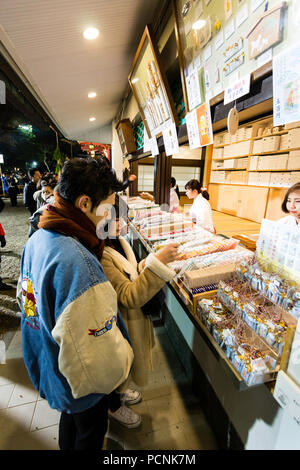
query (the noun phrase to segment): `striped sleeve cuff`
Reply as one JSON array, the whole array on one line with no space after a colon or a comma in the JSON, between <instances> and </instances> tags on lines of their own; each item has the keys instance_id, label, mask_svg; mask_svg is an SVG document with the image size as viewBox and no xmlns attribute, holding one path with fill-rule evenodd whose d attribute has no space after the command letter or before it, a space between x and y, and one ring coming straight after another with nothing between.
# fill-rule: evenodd
<instances>
[{"instance_id":1,"label":"striped sleeve cuff","mask_svg":"<svg viewBox=\"0 0 300 470\"><path fill-rule=\"evenodd\" d=\"M160 261L155 255L156 254L150 253L146 259L145 267L149 268L152 272L165 281L168 282L173 279L174 276L175 278L176 272Z\"/></svg>"}]
</instances>

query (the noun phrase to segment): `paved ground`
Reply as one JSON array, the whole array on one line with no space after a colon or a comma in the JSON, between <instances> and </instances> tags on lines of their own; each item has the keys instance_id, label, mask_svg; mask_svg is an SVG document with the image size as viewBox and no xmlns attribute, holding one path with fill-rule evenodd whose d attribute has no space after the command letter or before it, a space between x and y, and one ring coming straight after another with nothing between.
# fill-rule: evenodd
<instances>
[{"instance_id":1,"label":"paved ground","mask_svg":"<svg viewBox=\"0 0 300 470\"><path fill-rule=\"evenodd\" d=\"M21 196L18 196L18 207L11 207L10 200L5 198L3 199L5 203L5 208L0 214L0 221L6 234L6 240L7 244L4 248L0 248L1 258L1 267L0 274L3 279L7 281L17 281L19 274L19 270L21 254L28 237L28 217L30 216L29 212L25 209Z\"/></svg>"}]
</instances>

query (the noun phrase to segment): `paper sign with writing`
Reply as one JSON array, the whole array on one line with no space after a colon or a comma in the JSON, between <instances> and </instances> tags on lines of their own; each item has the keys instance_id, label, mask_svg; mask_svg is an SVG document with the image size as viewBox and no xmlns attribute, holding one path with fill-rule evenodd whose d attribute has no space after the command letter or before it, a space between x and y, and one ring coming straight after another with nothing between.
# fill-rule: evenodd
<instances>
[{"instance_id":1,"label":"paper sign with writing","mask_svg":"<svg viewBox=\"0 0 300 470\"><path fill-rule=\"evenodd\" d=\"M190 150L191 149L199 148L201 146L200 141L200 135L199 131L197 117L197 113L195 109L191 112L186 114L186 123Z\"/></svg>"},{"instance_id":2,"label":"paper sign with writing","mask_svg":"<svg viewBox=\"0 0 300 470\"><path fill-rule=\"evenodd\" d=\"M207 102L202 105L196 109L197 113L197 117L198 125L200 136L200 145L201 147L209 145L213 143L213 135L211 115L209 102Z\"/></svg>"},{"instance_id":3,"label":"paper sign with writing","mask_svg":"<svg viewBox=\"0 0 300 470\"><path fill-rule=\"evenodd\" d=\"M300 120L300 47L300 42L294 46L279 54L273 58L273 100L274 126L283 125L289 123L295 122Z\"/></svg>"},{"instance_id":4,"label":"paper sign with writing","mask_svg":"<svg viewBox=\"0 0 300 470\"><path fill-rule=\"evenodd\" d=\"M144 126L144 139L143 152L145 153L151 150L150 140L148 136L146 128Z\"/></svg>"},{"instance_id":5,"label":"paper sign with writing","mask_svg":"<svg viewBox=\"0 0 300 470\"><path fill-rule=\"evenodd\" d=\"M157 143L157 141L156 137L154 137L150 139L150 146L151 154L154 156L159 155L159 151Z\"/></svg>"},{"instance_id":6,"label":"paper sign with writing","mask_svg":"<svg viewBox=\"0 0 300 470\"><path fill-rule=\"evenodd\" d=\"M165 148L166 156L174 155L175 154L179 153L179 147L177 135L176 127L174 123L171 123L170 125L163 130L163 139Z\"/></svg>"},{"instance_id":7,"label":"paper sign with writing","mask_svg":"<svg viewBox=\"0 0 300 470\"><path fill-rule=\"evenodd\" d=\"M250 89L250 74L239 79L233 83L229 87L225 89L224 96L224 105L225 105L249 93Z\"/></svg>"},{"instance_id":8,"label":"paper sign with writing","mask_svg":"<svg viewBox=\"0 0 300 470\"><path fill-rule=\"evenodd\" d=\"M236 16L236 22L237 28L243 24L248 18L249 15L248 10L248 4L245 4L238 12Z\"/></svg>"},{"instance_id":9,"label":"paper sign with writing","mask_svg":"<svg viewBox=\"0 0 300 470\"><path fill-rule=\"evenodd\" d=\"M189 75L186 80L186 84L188 100L189 109L192 110L202 102L201 92L200 87L198 75L198 71L197 69L193 69L191 73Z\"/></svg>"}]
</instances>

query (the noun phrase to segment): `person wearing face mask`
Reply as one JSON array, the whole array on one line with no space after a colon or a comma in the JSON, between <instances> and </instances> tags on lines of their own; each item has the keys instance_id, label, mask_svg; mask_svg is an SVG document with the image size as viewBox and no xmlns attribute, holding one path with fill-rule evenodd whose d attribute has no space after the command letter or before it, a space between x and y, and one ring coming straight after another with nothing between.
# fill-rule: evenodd
<instances>
[{"instance_id":1,"label":"person wearing face mask","mask_svg":"<svg viewBox=\"0 0 300 470\"><path fill-rule=\"evenodd\" d=\"M282 204L282 211L290 215L280 218L279 223L300 228L300 182L290 187L286 194Z\"/></svg>"},{"instance_id":2,"label":"person wearing face mask","mask_svg":"<svg viewBox=\"0 0 300 470\"><path fill-rule=\"evenodd\" d=\"M53 191L57 183L56 179L55 179L54 175L48 175L41 180L40 185L40 189L38 190L33 194L33 198L36 202L37 209L44 205L47 200L47 198L53 195Z\"/></svg>"},{"instance_id":3,"label":"person wearing face mask","mask_svg":"<svg viewBox=\"0 0 300 470\"><path fill-rule=\"evenodd\" d=\"M153 345L153 330L150 315L146 316L141 309L149 301L162 289L166 282L171 281L176 274L167 264L174 261L178 255L177 251L179 244L171 243L158 251L149 255L138 264L132 249L125 236L127 232L127 208L122 199L117 197L109 224L109 235L106 239L101 261L105 274L117 293L118 305L131 339L135 359L130 376L135 385L143 387L147 384L148 372L151 368L151 349ZM127 428L137 428L141 422L141 417L127 406L135 404L142 400L141 393L134 388L129 388L126 383L120 391L111 393L110 400L109 417Z\"/></svg>"},{"instance_id":4,"label":"person wearing face mask","mask_svg":"<svg viewBox=\"0 0 300 470\"><path fill-rule=\"evenodd\" d=\"M38 192L40 193L37 197L37 205L40 198L40 202L39 203L40 205L36 212L29 218L29 224L30 224L29 228L28 237L30 238L32 234L38 230L38 224L41 216L44 210L46 205L51 204L55 202L54 194L57 184L56 180L54 178L50 178L47 180L45 179L41 181L41 185L42 189Z\"/></svg>"},{"instance_id":5,"label":"person wearing face mask","mask_svg":"<svg viewBox=\"0 0 300 470\"><path fill-rule=\"evenodd\" d=\"M47 206L40 219L39 230L30 237L23 250L20 267L20 279L17 297L20 303L23 359L31 380L41 397L47 400L50 407L61 413L59 428L59 446L61 450L88 450L96 452L101 450L108 425L108 395L127 380L133 361L133 354L128 333L117 306L117 294L106 277L100 262L105 242L97 237L97 227L104 217L100 214L102 205L114 205L115 192L120 190L122 185L113 171L98 164L97 158L74 158L65 162L60 177L54 203Z\"/></svg>"}]
</instances>

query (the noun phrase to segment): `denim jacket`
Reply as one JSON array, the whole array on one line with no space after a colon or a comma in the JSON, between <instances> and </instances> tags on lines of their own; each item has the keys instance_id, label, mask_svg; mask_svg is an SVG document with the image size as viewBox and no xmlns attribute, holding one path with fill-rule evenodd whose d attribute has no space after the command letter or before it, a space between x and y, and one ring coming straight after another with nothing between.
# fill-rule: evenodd
<instances>
[{"instance_id":1,"label":"denim jacket","mask_svg":"<svg viewBox=\"0 0 300 470\"><path fill-rule=\"evenodd\" d=\"M108 281L96 256L74 238L52 231L40 229L26 242L21 261L21 298L22 318L21 322L23 353L24 361L32 382L42 398L46 398L52 408L69 413L77 413L93 406L104 396L124 382L129 374L133 359L133 354L128 334L117 307L117 295Z\"/></svg>"}]
</instances>

